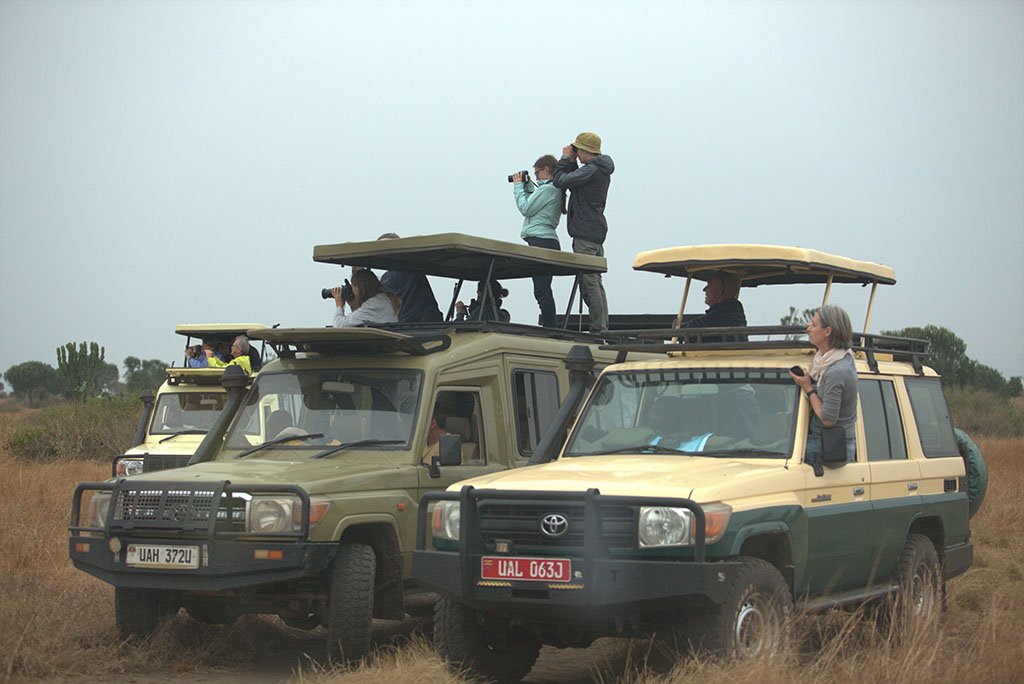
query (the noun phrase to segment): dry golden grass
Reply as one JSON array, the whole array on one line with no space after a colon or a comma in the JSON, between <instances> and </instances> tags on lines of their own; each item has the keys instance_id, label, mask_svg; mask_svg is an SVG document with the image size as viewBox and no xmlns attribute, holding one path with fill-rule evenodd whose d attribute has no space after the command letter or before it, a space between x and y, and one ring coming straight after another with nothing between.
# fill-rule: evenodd
<instances>
[{"instance_id":1,"label":"dry golden grass","mask_svg":"<svg viewBox=\"0 0 1024 684\"><path fill-rule=\"evenodd\" d=\"M310 638L272 619L246 618L225 629L200 625L182 615L168 623L149 641L139 646L119 642L114 625L111 587L71 567L67 552L67 530L73 486L79 481L104 479L110 471L107 461L68 461L44 464L20 462L0 452L0 592L0 682L44 678L129 676L138 681L155 678L165 681L178 675L237 681L249 662L275 652L298 653ZM575 678L655 684L696 681L733 684L737 682L792 683L820 680L836 682L1024 682L1024 470L1022 463L1023 439L979 438L979 444L990 467L990 485L985 503L973 522L976 566L949 584L949 609L938 630L897 640L878 630L874 622L856 614L836 613L798 620L795 651L786 657L754 663L725 663L709 659L688 659L668 673L655 674L629 664L641 662L645 644L617 643L599 658L605 665L573 674ZM371 663L352 669L323 670L308 662L293 678L316 683L465 682L447 671L426 641L414 639L398 647L380 647ZM569 651L544 655L535 677L559 682L557 671L542 669L567 658ZM22 414L0 412L0 438L18 422Z\"/></svg>"}]
</instances>

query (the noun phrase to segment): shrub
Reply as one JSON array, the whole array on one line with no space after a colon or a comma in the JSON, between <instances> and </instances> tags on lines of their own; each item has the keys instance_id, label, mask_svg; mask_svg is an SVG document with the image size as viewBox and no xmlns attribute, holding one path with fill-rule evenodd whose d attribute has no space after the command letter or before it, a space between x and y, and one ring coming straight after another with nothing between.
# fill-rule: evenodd
<instances>
[{"instance_id":1,"label":"shrub","mask_svg":"<svg viewBox=\"0 0 1024 684\"><path fill-rule=\"evenodd\" d=\"M136 398L112 396L89 399L85 402L64 402L45 407L9 428L2 436L4 449L15 458L38 461L54 461L72 459L108 460L130 447L142 406Z\"/></svg>"},{"instance_id":2,"label":"shrub","mask_svg":"<svg viewBox=\"0 0 1024 684\"><path fill-rule=\"evenodd\" d=\"M1000 437L1013 437L1024 436L1024 409L1021 404L1009 400L1004 396L993 392L969 388L947 387L945 393L954 425L972 435L984 435Z\"/></svg>"}]
</instances>

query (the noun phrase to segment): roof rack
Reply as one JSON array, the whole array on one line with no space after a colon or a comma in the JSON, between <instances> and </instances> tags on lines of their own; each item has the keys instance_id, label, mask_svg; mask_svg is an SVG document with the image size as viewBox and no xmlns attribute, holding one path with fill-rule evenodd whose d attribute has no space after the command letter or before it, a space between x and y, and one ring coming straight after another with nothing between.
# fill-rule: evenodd
<instances>
[{"instance_id":1,"label":"roof rack","mask_svg":"<svg viewBox=\"0 0 1024 684\"><path fill-rule=\"evenodd\" d=\"M804 328L797 326L748 326L742 327L689 328L625 330L608 333L607 337L619 340L600 348L619 352L617 362L624 362L629 352L678 352L724 350L805 349L814 347L805 339L796 339L804 335ZM930 348L928 340L854 332L852 350L863 353L871 370L877 373L878 367L877 354L891 354L895 361L910 362L918 375L923 375L922 361L927 358ZM782 339L770 339L779 335Z\"/></svg>"}]
</instances>

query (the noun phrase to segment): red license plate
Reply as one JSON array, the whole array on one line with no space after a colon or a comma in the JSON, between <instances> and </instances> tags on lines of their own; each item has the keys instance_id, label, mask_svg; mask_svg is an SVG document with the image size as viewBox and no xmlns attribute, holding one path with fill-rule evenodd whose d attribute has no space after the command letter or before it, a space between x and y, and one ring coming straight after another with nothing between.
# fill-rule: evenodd
<instances>
[{"instance_id":1,"label":"red license plate","mask_svg":"<svg viewBox=\"0 0 1024 684\"><path fill-rule=\"evenodd\" d=\"M481 579L553 582L571 582L571 561L567 559L535 558L520 557L482 557L481 562Z\"/></svg>"}]
</instances>

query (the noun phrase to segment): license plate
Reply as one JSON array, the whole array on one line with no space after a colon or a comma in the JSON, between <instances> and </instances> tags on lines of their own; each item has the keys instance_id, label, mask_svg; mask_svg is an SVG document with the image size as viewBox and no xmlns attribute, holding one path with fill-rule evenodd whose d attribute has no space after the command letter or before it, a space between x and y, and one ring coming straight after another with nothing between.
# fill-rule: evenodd
<instances>
[{"instance_id":1,"label":"license plate","mask_svg":"<svg viewBox=\"0 0 1024 684\"><path fill-rule=\"evenodd\" d=\"M199 549L195 546L139 545L127 545L125 564L131 567L136 567L162 569L197 569L199 565Z\"/></svg>"},{"instance_id":2,"label":"license plate","mask_svg":"<svg viewBox=\"0 0 1024 684\"><path fill-rule=\"evenodd\" d=\"M553 582L569 582L571 578L571 561L567 559L533 558L522 557L482 557L481 562L481 579Z\"/></svg>"}]
</instances>

